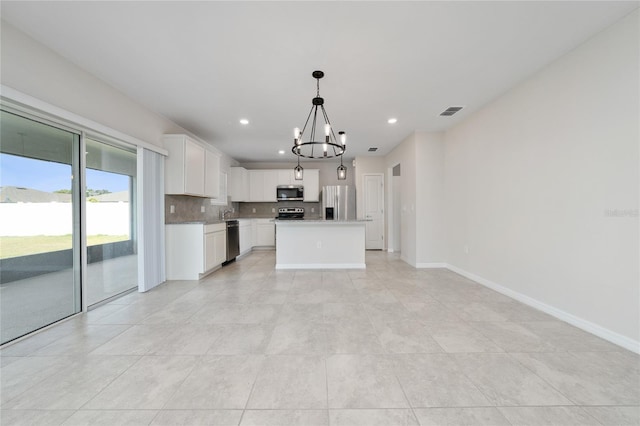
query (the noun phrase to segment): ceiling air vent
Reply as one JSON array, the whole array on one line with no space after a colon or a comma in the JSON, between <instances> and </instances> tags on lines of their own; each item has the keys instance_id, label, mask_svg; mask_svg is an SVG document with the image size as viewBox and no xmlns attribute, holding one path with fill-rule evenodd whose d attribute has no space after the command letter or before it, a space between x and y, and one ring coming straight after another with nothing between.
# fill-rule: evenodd
<instances>
[{"instance_id":1,"label":"ceiling air vent","mask_svg":"<svg viewBox=\"0 0 640 426\"><path fill-rule=\"evenodd\" d=\"M373 152L377 151L378 148L376 147L370 147L368 150L368 152Z\"/></svg>"},{"instance_id":2,"label":"ceiling air vent","mask_svg":"<svg viewBox=\"0 0 640 426\"><path fill-rule=\"evenodd\" d=\"M460 106L457 107L450 107L441 113L440 112L440 116L451 116L453 115L462 109L464 108Z\"/></svg>"}]
</instances>

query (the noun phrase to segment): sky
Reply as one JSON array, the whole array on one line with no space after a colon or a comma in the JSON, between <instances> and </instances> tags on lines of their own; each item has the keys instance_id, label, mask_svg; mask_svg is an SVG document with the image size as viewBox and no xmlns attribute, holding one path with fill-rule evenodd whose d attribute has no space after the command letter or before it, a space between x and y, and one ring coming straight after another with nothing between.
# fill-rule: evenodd
<instances>
[{"instance_id":1,"label":"sky","mask_svg":"<svg viewBox=\"0 0 640 426\"><path fill-rule=\"evenodd\" d=\"M71 166L58 163L32 159L6 154L0 154L0 186L18 186L47 192L51 192L62 189L71 189ZM129 177L113 173L87 169L86 173L87 179L87 188L96 190L105 189L111 192L125 191L129 189Z\"/></svg>"}]
</instances>

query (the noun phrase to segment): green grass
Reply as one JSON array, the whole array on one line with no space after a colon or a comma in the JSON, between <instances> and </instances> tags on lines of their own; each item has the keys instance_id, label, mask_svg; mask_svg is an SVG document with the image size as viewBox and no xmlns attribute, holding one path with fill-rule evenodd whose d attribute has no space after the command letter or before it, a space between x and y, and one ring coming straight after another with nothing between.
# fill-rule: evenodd
<instances>
[{"instance_id":1,"label":"green grass","mask_svg":"<svg viewBox=\"0 0 640 426\"><path fill-rule=\"evenodd\" d=\"M72 248L72 235L63 235L61 236L32 236L10 237L4 236L0 237L0 259L43 253L68 249ZM129 235L91 235L87 237L87 245L90 246L122 241L128 241Z\"/></svg>"}]
</instances>

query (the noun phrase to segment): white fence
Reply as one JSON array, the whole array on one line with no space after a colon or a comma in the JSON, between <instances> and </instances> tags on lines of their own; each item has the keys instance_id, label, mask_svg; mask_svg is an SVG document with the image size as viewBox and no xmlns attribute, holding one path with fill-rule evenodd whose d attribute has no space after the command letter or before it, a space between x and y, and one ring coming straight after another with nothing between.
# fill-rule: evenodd
<instances>
[{"instance_id":1,"label":"white fence","mask_svg":"<svg viewBox=\"0 0 640 426\"><path fill-rule=\"evenodd\" d=\"M51 236L72 234L72 203L55 203L0 203L0 236L29 236L44 235ZM125 202L103 203L90 203L86 204L86 218L87 235L129 235L130 229L130 204Z\"/></svg>"}]
</instances>

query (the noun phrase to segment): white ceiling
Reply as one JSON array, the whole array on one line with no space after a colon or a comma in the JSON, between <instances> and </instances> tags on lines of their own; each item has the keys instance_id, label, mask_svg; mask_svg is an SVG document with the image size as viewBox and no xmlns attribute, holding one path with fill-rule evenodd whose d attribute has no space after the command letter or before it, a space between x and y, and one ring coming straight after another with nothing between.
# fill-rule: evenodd
<instances>
[{"instance_id":1,"label":"white ceiling","mask_svg":"<svg viewBox=\"0 0 640 426\"><path fill-rule=\"evenodd\" d=\"M81 67L148 107L201 137L239 161L291 161L292 129L303 126L315 94L315 81L310 74L317 69L325 71L319 90L334 128L348 133L347 157L366 154L368 147L378 147L377 155L384 155L414 130L435 131L446 129L638 7L638 2L589 1L487 2L302 2L211 2L166 1L162 2L15 2L1 1L2 18ZM437 115L449 106L466 106L457 116L445 118ZM251 120L248 126L239 125L240 117ZM394 126L386 122L391 116L399 120ZM277 154L278 149L286 150L285 157Z\"/></svg>"}]
</instances>

